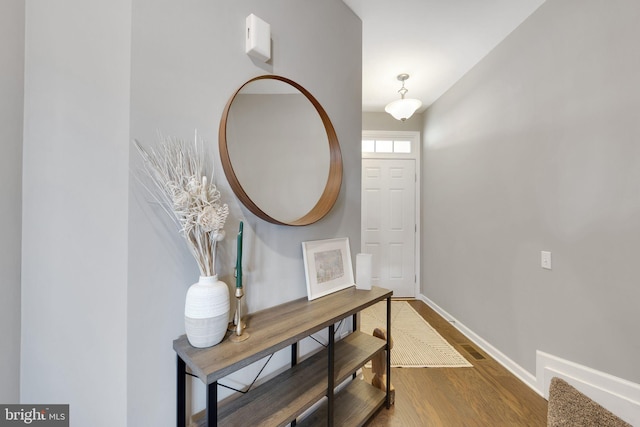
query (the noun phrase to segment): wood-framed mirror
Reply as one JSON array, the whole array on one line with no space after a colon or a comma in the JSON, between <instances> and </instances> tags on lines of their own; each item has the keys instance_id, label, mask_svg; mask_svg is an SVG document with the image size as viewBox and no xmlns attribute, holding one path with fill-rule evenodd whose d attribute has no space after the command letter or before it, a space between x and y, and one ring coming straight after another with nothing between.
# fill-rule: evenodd
<instances>
[{"instance_id":1,"label":"wood-framed mirror","mask_svg":"<svg viewBox=\"0 0 640 427\"><path fill-rule=\"evenodd\" d=\"M263 75L251 79L242 85L231 97L224 108L219 129L219 148L223 169L232 189L243 205L259 218L274 224L297 226L309 225L320 220L332 209L339 194L342 181L342 157L336 133L326 112L317 100L303 87L290 79L276 75Z\"/></svg>"}]
</instances>

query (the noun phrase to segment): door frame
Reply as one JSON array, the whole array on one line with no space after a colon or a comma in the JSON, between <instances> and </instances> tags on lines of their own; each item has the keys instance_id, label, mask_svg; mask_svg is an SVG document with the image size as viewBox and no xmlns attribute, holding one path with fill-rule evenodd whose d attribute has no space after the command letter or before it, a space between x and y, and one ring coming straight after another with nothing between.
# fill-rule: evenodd
<instances>
[{"instance_id":1,"label":"door frame","mask_svg":"<svg viewBox=\"0 0 640 427\"><path fill-rule=\"evenodd\" d=\"M421 293L421 257L420 253L421 243L421 159L421 134L417 131L385 131L363 130L361 140L371 140L410 139L412 142L412 148L411 153L367 153L361 152L361 166L362 164L362 159L411 159L415 160L415 170L416 174L415 191L415 236L414 247L415 258L414 263L415 267L414 298L418 298ZM364 233L361 213L361 232L360 251L362 252L364 244ZM361 209L362 207L362 182L361 184Z\"/></svg>"}]
</instances>

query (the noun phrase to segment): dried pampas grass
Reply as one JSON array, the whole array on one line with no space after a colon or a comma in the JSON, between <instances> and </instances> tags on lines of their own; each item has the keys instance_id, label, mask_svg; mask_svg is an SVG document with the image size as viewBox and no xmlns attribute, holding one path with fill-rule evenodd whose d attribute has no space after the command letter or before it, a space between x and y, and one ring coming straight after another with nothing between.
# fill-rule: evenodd
<instances>
[{"instance_id":1,"label":"dried pampas grass","mask_svg":"<svg viewBox=\"0 0 640 427\"><path fill-rule=\"evenodd\" d=\"M190 144L176 138L159 136L160 142L158 149L145 148L135 139L134 143L144 162L144 173L153 182L151 186L142 183L149 192L165 211L177 224L199 266L201 276L215 276L215 259L217 243L225 237L223 228L229 212L227 204L221 203L220 194L212 180L211 175L202 141L198 139L196 134L194 142Z\"/></svg>"}]
</instances>

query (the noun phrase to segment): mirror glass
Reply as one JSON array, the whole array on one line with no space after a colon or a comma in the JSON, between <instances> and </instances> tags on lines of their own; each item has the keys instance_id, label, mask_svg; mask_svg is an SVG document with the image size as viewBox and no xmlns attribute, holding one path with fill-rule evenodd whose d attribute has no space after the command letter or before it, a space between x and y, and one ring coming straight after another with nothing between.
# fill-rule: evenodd
<instances>
[{"instance_id":1,"label":"mirror glass","mask_svg":"<svg viewBox=\"0 0 640 427\"><path fill-rule=\"evenodd\" d=\"M330 210L337 197L335 186L336 175L341 179L341 158L335 132L325 112L308 92L290 80L277 76L261 76L246 83L236 92L227 105L221 122L220 139L221 158L225 172L233 190L240 199L253 213L270 222L288 225L304 225L317 221Z\"/></svg>"}]
</instances>

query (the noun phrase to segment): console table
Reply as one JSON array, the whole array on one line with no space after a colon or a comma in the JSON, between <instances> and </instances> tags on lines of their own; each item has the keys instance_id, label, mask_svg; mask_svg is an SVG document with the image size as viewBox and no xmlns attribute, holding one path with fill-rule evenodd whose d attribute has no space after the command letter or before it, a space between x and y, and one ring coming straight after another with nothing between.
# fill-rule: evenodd
<instances>
[{"instance_id":1,"label":"console table","mask_svg":"<svg viewBox=\"0 0 640 427\"><path fill-rule=\"evenodd\" d=\"M237 343L225 339L218 345L202 349L191 347L185 334L173 341L173 347L177 354L177 426L184 427L186 422L185 396L187 367L192 375L198 377L207 387L206 426L278 426L296 423L296 418L319 401L324 400L321 407L296 425L301 426L363 425L384 403L389 409L390 359L390 332L385 341L367 334L357 331L357 313L380 301L387 300L386 330L391 331L390 311L392 291L377 287L367 290L359 290L351 287L315 300L299 299L248 315L245 320L250 339ZM217 401L217 381L233 372L291 345L291 367L275 377L226 404L219 405ZM355 377L356 371L375 355L387 349L387 388L386 393ZM297 342L325 328L328 329L329 342L326 348L298 362ZM353 332L342 339L335 341L335 323L352 315ZM355 379L337 392L336 387L351 376Z\"/></svg>"}]
</instances>

